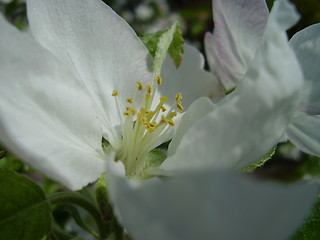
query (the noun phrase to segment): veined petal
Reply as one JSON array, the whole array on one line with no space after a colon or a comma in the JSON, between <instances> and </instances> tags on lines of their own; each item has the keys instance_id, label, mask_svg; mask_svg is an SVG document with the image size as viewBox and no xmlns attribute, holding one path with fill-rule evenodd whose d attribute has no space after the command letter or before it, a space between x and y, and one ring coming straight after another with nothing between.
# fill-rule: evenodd
<instances>
[{"instance_id":1,"label":"veined petal","mask_svg":"<svg viewBox=\"0 0 320 240\"><path fill-rule=\"evenodd\" d=\"M147 50L127 23L112 10L100 0L59 0L55 1L47 0L28 0L28 15L32 32L36 40L56 55L62 61L76 72L84 85L90 93L101 113L100 119L104 126L105 136L111 143L115 147L118 143L119 137L114 131L114 127L119 125L119 121L116 108L111 94L114 89L119 90L119 101L120 109L125 109L125 99L132 97L136 89L136 81L144 82L153 81L153 77L148 67L149 54Z\"/></svg>"},{"instance_id":2,"label":"veined petal","mask_svg":"<svg viewBox=\"0 0 320 240\"><path fill-rule=\"evenodd\" d=\"M202 54L195 48L190 45L184 44L184 50L183 59L181 64L177 70L170 56L168 55L164 62L161 73L163 78L163 84L159 88L160 93L169 97L169 100L175 100L175 95L178 91L182 93L183 97L182 103L185 108L188 108L192 102L200 97L205 96L212 98L214 100L219 100L224 94L223 88L212 74L204 70L204 59Z\"/></svg>"},{"instance_id":3,"label":"veined petal","mask_svg":"<svg viewBox=\"0 0 320 240\"><path fill-rule=\"evenodd\" d=\"M303 70L306 82L307 87L306 89L307 93L302 100L301 104L302 110L309 114L314 115L320 115L320 67L320 24L316 24L311 26L310 26L295 34L290 41L290 44L294 49L301 66Z\"/></svg>"},{"instance_id":4,"label":"veined petal","mask_svg":"<svg viewBox=\"0 0 320 240\"><path fill-rule=\"evenodd\" d=\"M168 156L170 156L174 154L181 140L190 127L215 108L214 105L208 98L203 97L196 100L183 115L176 130L173 138L168 148Z\"/></svg>"},{"instance_id":5,"label":"veined petal","mask_svg":"<svg viewBox=\"0 0 320 240\"><path fill-rule=\"evenodd\" d=\"M317 195L317 187L304 184L289 186L259 181L251 178L227 172L214 171L209 169L203 171L187 172L185 174L166 179L152 179L142 182L135 182L124 178L120 163L113 163L116 173L108 173L108 181L111 199L119 221L134 239L145 240L152 239L156 240L205 239L215 239L232 240L236 239L283 240L290 236L306 216Z\"/></svg>"},{"instance_id":6,"label":"veined petal","mask_svg":"<svg viewBox=\"0 0 320 240\"><path fill-rule=\"evenodd\" d=\"M292 119L290 125L289 125L286 133L290 141L292 141L296 145L303 151L315 155L320 156L320 116L315 116L304 114L300 114L300 115Z\"/></svg>"},{"instance_id":7,"label":"veined petal","mask_svg":"<svg viewBox=\"0 0 320 240\"><path fill-rule=\"evenodd\" d=\"M268 14L268 9L264 0L213 0L213 13L215 26L213 36L209 34L206 35L205 42L208 58L210 69L218 75L219 79L227 89L234 87L238 81L243 77L255 55L256 50L262 37L267 22Z\"/></svg>"},{"instance_id":8,"label":"veined petal","mask_svg":"<svg viewBox=\"0 0 320 240\"><path fill-rule=\"evenodd\" d=\"M71 189L78 189L97 179L104 170L105 161L101 146L102 130L95 111L95 106L77 79L67 70L63 64L26 34L20 33L0 16L0 74L1 78L0 99L0 139L11 151L34 167L42 171L50 177L64 184Z\"/></svg>"},{"instance_id":9,"label":"veined petal","mask_svg":"<svg viewBox=\"0 0 320 240\"><path fill-rule=\"evenodd\" d=\"M271 13L263 39L251 66L235 91L222 100L212 112L208 114L193 125L181 140L175 154L168 158L161 166L163 170L176 170L200 168L205 168L212 165L216 167L229 167L238 170L251 165L268 153L272 147L276 145L283 135L300 99L299 98L303 82L303 77L297 60L287 41L285 33L282 29L281 17L283 13L282 8L287 9L286 1L281 1L275 4L275 12Z\"/></svg>"}]
</instances>

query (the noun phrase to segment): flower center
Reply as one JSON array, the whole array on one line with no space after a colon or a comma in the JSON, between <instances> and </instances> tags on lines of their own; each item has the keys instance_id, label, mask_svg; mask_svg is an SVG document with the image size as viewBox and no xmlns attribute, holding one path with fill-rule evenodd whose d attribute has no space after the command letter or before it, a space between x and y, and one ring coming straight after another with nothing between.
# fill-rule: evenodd
<instances>
[{"instance_id":1,"label":"flower center","mask_svg":"<svg viewBox=\"0 0 320 240\"><path fill-rule=\"evenodd\" d=\"M159 100L158 104L154 104L155 95L158 86L162 85L162 79L159 75L155 79L153 86L148 85L144 85L140 82L136 82L137 86L135 96L131 98L126 99L127 106L121 111L118 102L118 97L120 93L115 89L112 93L117 109L122 133L121 146L117 153L117 160L122 161L126 169L126 174L129 176L141 176L143 172L145 161L149 151L160 144L165 141L171 127L176 126L173 118L177 116L177 111L183 111L182 101L182 93L177 93L175 99L175 106L168 109L164 106L168 100L168 96L161 96ZM143 99L141 103L136 102L136 99Z\"/></svg>"}]
</instances>

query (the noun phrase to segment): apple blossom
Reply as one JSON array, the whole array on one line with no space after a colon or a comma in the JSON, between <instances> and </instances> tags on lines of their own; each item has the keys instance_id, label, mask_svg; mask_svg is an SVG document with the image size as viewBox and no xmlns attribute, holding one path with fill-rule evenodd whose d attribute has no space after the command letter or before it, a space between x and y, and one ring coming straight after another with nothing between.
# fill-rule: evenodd
<instances>
[{"instance_id":1,"label":"apple blossom","mask_svg":"<svg viewBox=\"0 0 320 240\"><path fill-rule=\"evenodd\" d=\"M57 181L61 182L71 189L78 189L97 179L105 170L106 159L113 159L112 155L105 154L102 148L101 141L103 137L109 142L113 150L128 167L132 167L133 158L128 152L133 151L139 154L139 164L133 166L142 165L146 154L151 148L170 138L168 129L174 124L173 118L176 113L174 102L166 106L167 110L161 114L166 97L160 98L160 91L173 100L178 92L184 94L186 107L204 91L212 91L207 87L213 84L210 74L202 70L204 63L203 58L197 50L189 45L185 47L184 61L178 71L169 58L164 64L163 83L158 91L151 68L151 55L127 23L101 1L35 1L31 0L27 2L29 20L33 38L16 30L1 17L1 124L0 129L2 142L19 157ZM158 106L155 116L143 116L140 120L146 124L133 126L138 114L142 115ZM153 134L151 127L154 123L161 125L157 130ZM198 79L203 82L197 85L187 79ZM144 144L133 144L134 140L139 141L144 140ZM181 98L176 103L182 111ZM172 88L176 88L182 86L179 91L171 92ZM188 88L188 84L195 85Z\"/></svg>"},{"instance_id":2,"label":"apple blossom","mask_svg":"<svg viewBox=\"0 0 320 240\"><path fill-rule=\"evenodd\" d=\"M0 101L0 140L19 157L71 189L78 189L98 178L103 171L107 173L110 197L119 221L134 239L267 239L284 239L289 236L305 216L317 193L312 185L296 184L291 186L272 183L234 173L262 158L281 138L298 104L303 79L299 64L285 37L284 30L298 18L284 0L273 10L266 26L265 36L255 55L255 59L236 90L219 103L214 105L208 98L196 99L204 93L209 96L213 92L210 88L214 83L211 75L203 70L203 58L194 48L186 46L183 63L177 71L168 57L162 68L161 77L154 75L150 68L151 56L127 23L99 0L58 0L28 0L27 5L32 37L17 30L0 17L0 72L1 78ZM159 167L145 170L151 175L148 179L140 178L143 164L149 151L173 135L173 139L168 150L168 157ZM185 107L191 105L178 124L176 117L177 110L183 110L182 95ZM112 148L105 151L102 146L102 138L107 140ZM171 129L175 124L178 128L174 134ZM194 79L199 79L199 84L194 84Z\"/></svg>"},{"instance_id":3,"label":"apple blossom","mask_svg":"<svg viewBox=\"0 0 320 240\"><path fill-rule=\"evenodd\" d=\"M227 91L232 90L243 78L245 74L253 63L257 50L266 36L266 26L269 16L268 10L265 0L242 0L238 1L230 0L213 0L213 11L215 27L214 34L206 33L205 40L206 53L210 68L222 84ZM319 33L319 23L299 32L290 40L290 44L295 51L299 60L305 76L305 92L294 117L288 127L286 136L302 150L313 155L320 155L320 136L318 130L320 126L319 110L318 89L319 82L318 79L319 71L317 66L319 65L319 46L320 42ZM283 28L288 29L290 25L284 23ZM285 17L289 19L293 17L289 15ZM278 3L284 5L283 0Z\"/></svg>"}]
</instances>

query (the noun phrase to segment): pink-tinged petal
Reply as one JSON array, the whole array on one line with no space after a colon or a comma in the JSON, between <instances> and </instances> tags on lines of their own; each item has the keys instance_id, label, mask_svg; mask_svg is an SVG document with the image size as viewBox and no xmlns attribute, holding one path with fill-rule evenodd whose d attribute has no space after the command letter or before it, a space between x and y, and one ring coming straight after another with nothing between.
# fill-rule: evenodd
<instances>
[{"instance_id":1,"label":"pink-tinged petal","mask_svg":"<svg viewBox=\"0 0 320 240\"><path fill-rule=\"evenodd\" d=\"M111 143L114 147L118 147L119 136L115 133L114 129L119 123L117 112L111 92L115 89L119 91L119 101L120 109L124 109L125 99L133 96L136 89L136 81L147 82L153 80L148 64L149 55L148 51L127 23L120 17L109 7L99 0L58 0L54 1L48 0L28 0L27 3L30 26L35 39L57 56L59 59L76 72L82 83L90 93L100 111L100 119L104 127L105 136Z\"/></svg>"},{"instance_id":2,"label":"pink-tinged petal","mask_svg":"<svg viewBox=\"0 0 320 240\"><path fill-rule=\"evenodd\" d=\"M254 57L264 32L268 17L268 9L264 0L213 0L213 11L215 27L213 37L209 34L206 35L205 42L209 64L212 71L216 74L227 89L233 88L246 72Z\"/></svg>"},{"instance_id":3,"label":"pink-tinged petal","mask_svg":"<svg viewBox=\"0 0 320 240\"><path fill-rule=\"evenodd\" d=\"M179 171L188 169L205 168L209 166L233 168L236 170L240 170L256 162L269 152L281 139L297 107L303 84L303 78L301 69L293 51L289 45L284 30L284 24L282 16L288 16L287 11L293 10L286 1L279 1L275 6L267 25L263 40L251 65L244 78L239 84L235 91L218 103L212 112L206 115L190 127L181 140L175 154L166 159L160 167L165 170Z\"/></svg>"},{"instance_id":4,"label":"pink-tinged petal","mask_svg":"<svg viewBox=\"0 0 320 240\"><path fill-rule=\"evenodd\" d=\"M103 153L101 145L102 131L101 125L97 119L96 109L91 99L80 83L70 71L57 59L28 35L17 31L14 27L9 25L0 15L0 80L1 84L0 93L0 140L6 147L23 160L53 179L62 183L71 189L76 190L96 180L105 170L106 157Z\"/></svg>"}]
</instances>

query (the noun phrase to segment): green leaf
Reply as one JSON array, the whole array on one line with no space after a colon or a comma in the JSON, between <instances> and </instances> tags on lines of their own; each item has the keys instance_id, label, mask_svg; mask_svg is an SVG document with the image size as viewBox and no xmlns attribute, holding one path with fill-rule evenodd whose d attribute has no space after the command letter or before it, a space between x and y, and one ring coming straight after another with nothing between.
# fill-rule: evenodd
<instances>
[{"instance_id":1,"label":"green leaf","mask_svg":"<svg viewBox=\"0 0 320 240\"><path fill-rule=\"evenodd\" d=\"M154 57L153 68L155 75L156 76L160 75L162 65L167 53L167 51L178 68L182 61L183 49L183 45L184 41L182 35L179 22L175 22L171 27L165 30L157 32L158 33L148 34L142 37L141 38L142 42L146 45L151 55Z\"/></svg>"},{"instance_id":2,"label":"green leaf","mask_svg":"<svg viewBox=\"0 0 320 240\"><path fill-rule=\"evenodd\" d=\"M247 167L240 171L241 172L246 172L251 171L259 167L262 167L265 163L267 161L272 158L272 156L275 154L276 148L275 146L266 156L259 161L252 165L248 167Z\"/></svg>"},{"instance_id":3,"label":"green leaf","mask_svg":"<svg viewBox=\"0 0 320 240\"><path fill-rule=\"evenodd\" d=\"M1 168L0 171L0 227L1 239L28 240L35 240L42 239L50 231L51 225L51 210L49 202L48 202L44 193L39 186L27 178L21 175L19 175L10 170Z\"/></svg>"},{"instance_id":4,"label":"green leaf","mask_svg":"<svg viewBox=\"0 0 320 240\"><path fill-rule=\"evenodd\" d=\"M305 220L303 225L302 226L294 235L290 240L319 240L320 238L320 197L318 197L318 199L315 205L314 206L312 211L309 217Z\"/></svg>"}]
</instances>

